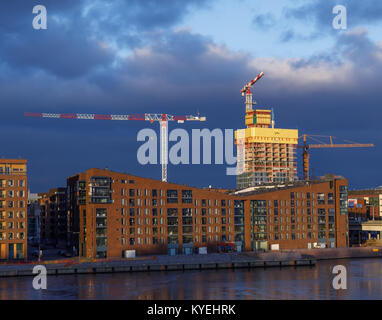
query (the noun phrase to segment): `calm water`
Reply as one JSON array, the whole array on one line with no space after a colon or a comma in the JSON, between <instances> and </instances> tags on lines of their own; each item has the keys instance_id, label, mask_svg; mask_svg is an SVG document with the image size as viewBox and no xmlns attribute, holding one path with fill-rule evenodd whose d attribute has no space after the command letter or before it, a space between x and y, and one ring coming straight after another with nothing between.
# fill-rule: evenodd
<instances>
[{"instance_id":1,"label":"calm water","mask_svg":"<svg viewBox=\"0 0 382 320\"><path fill-rule=\"evenodd\" d=\"M48 290L35 291L32 286L32 278L0 278L0 299L145 299L382 299L382 259L360 259L358 260L337 260L320 262L314 267L254 269L248 270L189 271L185 272L167 272L84 275L48 276ZM331 268L337 264L341 264L347 266L348 290L337 290L332 289L332 279Z\"/></svg>"}]
</instances>

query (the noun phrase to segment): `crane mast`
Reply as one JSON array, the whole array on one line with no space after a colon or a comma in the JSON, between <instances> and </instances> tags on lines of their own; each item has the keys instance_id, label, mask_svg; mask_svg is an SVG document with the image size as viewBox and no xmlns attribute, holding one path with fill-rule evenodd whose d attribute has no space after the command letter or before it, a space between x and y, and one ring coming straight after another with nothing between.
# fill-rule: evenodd
<instances>
[{"instance_id":1,"label":"crane mast","mask_svg":"<svg viewBox=\"0 0 382 320\"><path fill-rule=\"evenodd\" d=\"M264 73L265 72L261 72L261 73L256 76L258 77L256 77L246 84L241 90L241 92L242 96L246 95L246 101L245 103L246 107L246 111L251 110L253 110L253 104L257 104L255 103L257 102L253 101L253 95L251 89L256 82L263 77Z\"/></svg>"}]
</instances>

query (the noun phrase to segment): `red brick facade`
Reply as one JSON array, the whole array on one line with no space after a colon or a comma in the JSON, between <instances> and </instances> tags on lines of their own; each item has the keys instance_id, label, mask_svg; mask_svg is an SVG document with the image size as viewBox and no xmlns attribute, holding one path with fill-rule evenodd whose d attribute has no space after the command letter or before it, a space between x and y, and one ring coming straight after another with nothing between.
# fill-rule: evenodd
<instances>
[{"instance_id":1,"label":"red brick facade","mask_svg":"<svg viewBox=\"0 0 382 320\"><path fill-rule=\"evenodd\" d=\"M190 253L200 247L208 247L208 251L216 251L221 243L231 244L236 250L270 249L272 245L278 244L280 249L307 248L316 244L322 244L328 247L346 247L348 243L347 210L347 179L340 179L310 183L297 183L277 189L261 189L245 194L230 194L218 191L168 183L100 169L91 169L67 179L68 215L71 239L80 256L93 257L121 257L125 250L136 250L137 254L146 254L167 253L171 249L179 253Z\"/></svg>"},{"instance_id":2,"label":"red brick facade","mask_svg":"<svg viewBox=\"0 0 382 320\"><path fill-rule=\"evenodd\" d=\"M27 258L27 160L17 159L0 159L0 260L18 260Z\"/></svg>"}]
</instances>

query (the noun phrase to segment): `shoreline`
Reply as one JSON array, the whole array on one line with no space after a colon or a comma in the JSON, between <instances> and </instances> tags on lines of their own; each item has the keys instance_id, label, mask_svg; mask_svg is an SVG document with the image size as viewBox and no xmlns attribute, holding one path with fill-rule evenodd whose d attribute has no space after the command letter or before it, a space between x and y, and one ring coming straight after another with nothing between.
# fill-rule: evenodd
<instances>
[{"instance_id":1,"label":"shoreline","mask_svg":"<svg viewBox=\"0 0 382 320\"><path fill-rule=\"evenodd\" d=\"M12 264L0 264L0 277L4 277L37 276L32 272L35 265L45 265L48 275L83 274L138 272L175 271L223 269L227 269L291 267L315 266L317 261L324 260L350 259L367 258L382 258L382 247L363 247L361 248L336 248L314 249L301 249L264 252L218 253L212 253L204 255L186 255L170 256L164 255L132 258L128 259L112 259L86 260L78 258L28 263Z\"/></svg>"}]
</instances>

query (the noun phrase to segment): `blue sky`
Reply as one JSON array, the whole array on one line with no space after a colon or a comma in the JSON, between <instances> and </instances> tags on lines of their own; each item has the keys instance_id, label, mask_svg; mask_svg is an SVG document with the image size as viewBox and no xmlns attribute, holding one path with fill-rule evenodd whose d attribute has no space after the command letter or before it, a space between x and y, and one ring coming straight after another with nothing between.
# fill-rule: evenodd
<instances>
[{"instance_id":1,"label":"blue sky","mask_svg":"<svg viewBox=\"0 0 382 320\"><path fill-rule=\"evenodd\" d=\"M124 114L146 113L194 114L198 111L207 117L207 123L170 124L170 128L230 128L244 128L244 103L239 91L244 84L263 69L266 76L256 85L255 92L259 107L274 107L277 127L298 128L300 133L331 135L353 141L375 143L374 149L312 150L311 164L314 174L336 173L348 177L351 188L371 187L382 185L379 167L382 158L380 123L381 112L382 30L382 2L378 0L355 1L285 0L264 1L236 0L145 0L69 0L65 1L47 0L37 1L16 0L4 3L0 16L0 97L2 114L0 125L3 157L26 157L29 161L30 190L37 192L64 185L67 177L92 167L108 168L142 176L160 179L160 166L142 166L137 163L136 152L140 144L136 140L138 130L148 126L158 131L158 124L122 122L32 119L23 117L23 112L36 112ZM169 181L197 186L235 187L235 178L225 175L225 165L177 166L169 165ZM48 29L37 31L32 28L32 7L37 4L44 4L48 11ZM347 30L332 29L333 8L337 3L347 7Z\"/></svg>"}]
</instances>

